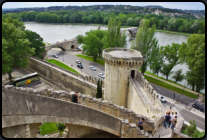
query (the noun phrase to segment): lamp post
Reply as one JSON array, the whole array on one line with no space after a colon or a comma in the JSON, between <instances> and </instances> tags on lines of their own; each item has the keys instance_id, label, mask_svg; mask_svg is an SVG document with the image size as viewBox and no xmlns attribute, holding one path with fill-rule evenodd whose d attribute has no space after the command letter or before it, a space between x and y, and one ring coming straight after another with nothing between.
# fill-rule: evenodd
<instances>
[{"instance_id":1,"label":"lamp post","mask_svg":"<svg viewBox=\"0 0 207 140\"><path fill-rule=\"evenodd\" d=\"M186 82L186 75L184 79L185 79L184 87L183 92L184 95L185 84Z\"/></svg>"}]
</instances>

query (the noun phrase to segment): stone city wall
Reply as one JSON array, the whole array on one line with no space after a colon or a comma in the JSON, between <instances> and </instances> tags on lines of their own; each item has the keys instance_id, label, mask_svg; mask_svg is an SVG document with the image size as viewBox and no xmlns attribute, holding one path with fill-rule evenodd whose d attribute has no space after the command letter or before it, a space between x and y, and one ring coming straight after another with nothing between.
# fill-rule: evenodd
<instances>
[{"instance_id":1,"label":"stone city wall","mask_svg":"<svg viewBox=\"0 0 207 140\"><path fill-rule=\"evenodd\" d=\"M145 90L141 87L137 87L130 77L129 80L129 86L127 106L128 109L132 110L137 113L142 114L150 118L152 120L147 122L146 122L144 126L144 131L149 132L150 130L153 136L155 132L156 132L160 125L163 124L164 120L164 115L167 110L168 109L163 106L163 108L156 108L151 101L151 100L145 98L144 94L147 94L143 91Z\"/></svg>"},{"instance_id":2,"label":"stone city wall","mask_svg":"<svg viewBox=\"0 0 207 140\"><path fill-rule=\"evenodd\" d=\"M65 87L66 89L76 91L76 90L82 93L90 95L94 97L96 96L97 88L97 79L95 78L89 77L85 77L81 75L73 73L62 68L51 64L52 63L49 63L40 59L38 59L31 57L28 61L28 68L32 70L37 72L43 76L46 77L52 81L56 82L54 83L59 83ZM104 94L104 87L102 90Z\"/></svg>"},{"instance_id":3,"label":"stone city wall","mask_svg":"<svg viewBox=\"0 0 207 140\"><path fill-rule=\"evenodd\" d=\"M143 88L144 89L147 96L151 101L156 108L162 108L164 107L160 101L161 100L156 100L158 99L158 95L161 95L157 93L149 83L144 77L139 70L137 77L136 78Z\"/></svg>"},{"instance_id":4,"label":"stone city wall","mask_svg":"<svg viewBox=\"0 0 207 140\"><path fill-rule=\"evenodd\" d=\"M122 137L138 137L142 138L153 137L143 130L139 130L137 126L138 123L141 118L145 118L147 123L148 120L147 117L137 114L132 111L114 104L110 102L104 100L93 98L91 96L79 93L79 104L74 103L70 102L73 93L69 93L65 91L55 91L52 89L46 89L37 91L30 88L14 87L10 85L5 85L7 86L2 86L2 107L4 108L2 111L2 128L12 127L18 125L34 123L53 122L61 122L66 124L73 124L87 126L106 131L115 135Z\"/></svg>"}]
</instances>

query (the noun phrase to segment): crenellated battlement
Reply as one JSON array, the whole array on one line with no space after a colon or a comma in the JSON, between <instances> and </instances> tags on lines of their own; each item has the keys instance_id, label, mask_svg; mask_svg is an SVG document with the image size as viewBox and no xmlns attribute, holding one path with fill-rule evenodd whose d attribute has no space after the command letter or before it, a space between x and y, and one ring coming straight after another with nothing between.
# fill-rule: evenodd
<instances>
[{"instance_id":1,"label":"crenellated battlement","mask_svg":"<svg viewBox=\"0 0 207 140\"><path fill-rule=\"evenodd\" d=\"M103 51L103 57L105 61L105 63L112 65L123 65L131 67L141 66L142 65L143 57L140 52L132 49L118 48L108 48L104 50Z\"/></svg>"}]
</instances>

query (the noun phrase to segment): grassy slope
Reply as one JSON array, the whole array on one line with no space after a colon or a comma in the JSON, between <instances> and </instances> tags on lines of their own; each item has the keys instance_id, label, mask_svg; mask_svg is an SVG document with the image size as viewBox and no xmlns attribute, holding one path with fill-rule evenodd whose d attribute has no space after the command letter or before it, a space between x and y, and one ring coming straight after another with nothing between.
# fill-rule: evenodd
<instances>
[{"instance_id":1,"label":"grassy slope","mask_svg":"<svg viewBox=\"0 0 207 140\"><path fill-rule=\"evenodd\" d=\"M184 94L183 93L183 89L178 88L163 82L158 80L145 75L144 76L148 82L153 83L157 85L165 88L176 92L184 95L195 99L197 98L197 95L194 94L186 91L184 91Z\"/></svg>"},{"instance_id":2,"label":"grassy slope","mask_svg":"<svg viewBox=\"0 0 207 140\"><path fill-rule=\"evenodd\" d=\"M93 62L93 58L88 56L82 55L75 55L79 57ZM101 65L105 66L105 61L100 59L96 59L96 63L97 63Z\"/></svg>"},{"instance_id":3,"label":"grassy slope","mask_svg":"<svg viewBox=\"0 0 207 140\"><path fill-rule=\"evenodd\" d=\"M50 60L45 60L50 63L55 64L58 66L70 71L78 74L81 74L79 73L75 70L68 66L63 63L60 62L54 59L48 59Z\"/></svg>"},{"instance_id":4,"label":"grassy slope","mask_svg":"<svg viewBox=\"0 0 207 140\"><path fill-rule=\"evenodd\" d=\"M51 122L46 122L48 123L43 123L43 125L39 127L40 133L40 134L44 136L44 135L48 134L52 134L60 132L61 134L61 136L64 130L60 131L59 132L58 127L59 123ZM56 125L57 123L57 127Z\"/></svg>"}]
</instances>

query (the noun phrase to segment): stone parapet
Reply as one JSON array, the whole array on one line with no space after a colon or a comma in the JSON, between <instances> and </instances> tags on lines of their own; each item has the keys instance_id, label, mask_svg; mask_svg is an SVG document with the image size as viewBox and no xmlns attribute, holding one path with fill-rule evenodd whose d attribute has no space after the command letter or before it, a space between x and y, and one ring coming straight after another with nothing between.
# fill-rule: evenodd
<instances>
[{"instance_id":1,"label":"stone parapet","mask_svg":"<svg viewBox=\"0 0 207 140\"><path fill-rule=\"evenodd\" d=\"M137 126L138 121L142 118L144 118L148 121L147 117L143 116L125 108L114 104L105 100L103 100L90 97L92 96L81 94L79 92L79 104L82 105L86 106L105 113L115 118L123 119L125 120L121 125L120 131L119 135L115 130L108 130L108 128L103 128L110 132L120 136L121 137L129 137L133 138L138 137L150 137L147 132L142 132ZM5 95L10 93L15 94L21 95L22 94L32 94L32 98L34 98L34 95L38 96L42 96L43 102L45 99L43 98L52 98L56 100L61 100L64 102L71 102L71 98L74 93L72 92L68 92L60 90L47 89L41 90L35 90L30 88L16 87L15 87L11 85L5 85L7 86L2 86L2 92L5 93L3 97L5 98ZM33 106L31 103L33 102L28 102L27 105L29 109L29 112L33 114L30 115L35 115L35 112L39 110L35 106L35 111ZM21 124L23 118L30 122L25 122L28 123L35 123L35 119L31 120L26 119L23 117L21 117L21 121L17 123ZM10 128L13 125L9 122L5 122L2 124L2 128L6 128L9 123ZM4 111L1 113L5 116L1 119L6 119L9 114L6 114L10 112ZM69 123L66 118L61 120L65 120L64 123ZM68 132L64 132L64 137L66 137ZM76 122L74 122L74 124L78 124L80 125L82 123ZM41 117L40 113L39 115L38 113L37 117ZM44 116L49 119L49 116ZM73 106L71 109L75 109ZM82 116L82 117L84 121L84 116ZM18 118L20 117L16 117L16 121ZM42 121L41 120L40 119L38 123ZM95 124L91 125L91 127L95 125ZM42 120L45 120L45 118L43 119L42 117ZM58 118L56 119L60 119L62 118ZM75 119L72 120L75 121ZM53 106L55 105L50 105ZM11 115L10 118L12 117ZM33 117L28 117L31 118ZM96 128L99 126L95 127Z\"/></svg>"},{"instance_id":2,"label":"stone parapet","mask_svg":"<svg viewBox=\"0 0 207 140\"><path fill-rule=\"evenodd\" d=\"M142 64L142 62L143 58L140 52L132 49L118 48L108 48L104 50L103 51L103 57L105 61L105 63L108 63L114 65L124 65L131 66L133 67L137 65L139 68ZM135 55L135 57L128 57L130 58L124 57L116 57L109 54L107 53L111 51L124 51L129 52Z\"/></svg>"},{"instance_id":3,"label":"stone parapet","mask_svg":"<svg viewBox=\"0 0 207 140\"><path fill-rule=\"evenodd\" d=\"M52 64L42 59L32 56L31 58L33 58L35 60L36 59L51 66L58 68L66 72L78 77L82 79L90 82L97 85L97 80L98 82L97 78L96 78L89 76L84 76L80 74L75 73L65 69L54 64ZM103 82L102 87L104 87L104 82L102 79L102 84Z\"/></svg>"}]
</instances>

